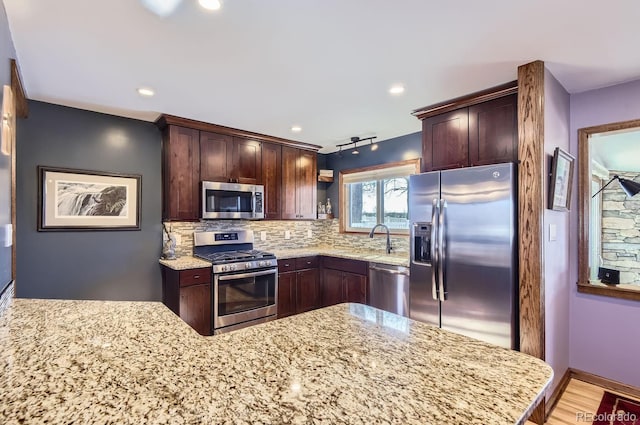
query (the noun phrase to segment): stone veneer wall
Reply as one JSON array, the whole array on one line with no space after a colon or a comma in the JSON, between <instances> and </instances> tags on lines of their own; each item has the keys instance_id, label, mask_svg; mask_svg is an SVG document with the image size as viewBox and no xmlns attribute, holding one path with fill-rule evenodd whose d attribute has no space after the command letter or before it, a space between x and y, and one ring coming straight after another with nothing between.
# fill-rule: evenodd
<instances>
[{"instance_id":1,"label":"stone veneer wall","mask_svg":"<svg viewBox=\"0 0 640 425\"><path fill-rule=\"evenodd\" d=\"M298 249L311 248L317 246L330 246L340 249L367 250L379 251L382 255L385 251L385 236L377 233L374 238L369 238L367 234L345 234L339 232L339 222L337 218L332 220L310 220L306 221L266 220L257 221L239 220L216 220L196 222L165 222L166 228L178 236L176 251L176 256L191 256L193 252L193 231L244 229L250 229L254 231L254 248L266 251L288 249ZM409 254L409 236L392 236L393 254ZM260 234L263 230L268 234L265 241L260 241ZM285 239L285 230L290 230L291 239ZM308 230L311 230L312 237L308 238Z\"/></svg>"},{"instance_id":2,"label":"stone veneer wall","mask_svg":"<svg viewBox=\"0 0 640 425\"><path fill-rule=\"evenodd\" d=\"M603 191L602 218L602 249L603 267L620 270L620 283L640 285L640 194L633 198L628 198L618 183L614 182ZM610 179L615 175L640 183L640 174L627 172L610 171Z\"/></svg>"},{"instance_id":3,"label":"stone veneer wall","mask_svg":"<svg viewBox=\"0 0 640 425\"><path fill-rule=\"evenodd\" d=\"M0 317L8 307L11 301L14 297L14 283L10 283L0 295Z\"/></svg>"}]
</instances>

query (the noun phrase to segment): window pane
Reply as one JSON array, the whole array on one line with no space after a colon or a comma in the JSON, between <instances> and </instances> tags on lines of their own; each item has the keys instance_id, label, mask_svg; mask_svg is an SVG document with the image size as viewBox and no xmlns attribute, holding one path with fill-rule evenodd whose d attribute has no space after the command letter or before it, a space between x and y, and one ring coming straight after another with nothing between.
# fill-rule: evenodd
<instances>
[{"instance_id":1,"label":"window pane","mask_svg":"<svg viewBox=\"0 0 640 425\"><path fill-rule=\"evenodd\" d=\"M366 182L348 184L349 194L349 205L350 209L348 226L356 228L368 228L373 227L376 223L376 203L377 181L368 181Z\"/></svg>"},{"instance_id":2,"label":"window pane","mask_svg":"<svg viewBox=\"0 0 640 425\"><path fill-rule=\"evenodd\" d=\"M382 181L383 187L383 223L391 229L409 229L408 210L408 178L404 177L396 178L386 179Z\"/></svg>"}]
</instances>

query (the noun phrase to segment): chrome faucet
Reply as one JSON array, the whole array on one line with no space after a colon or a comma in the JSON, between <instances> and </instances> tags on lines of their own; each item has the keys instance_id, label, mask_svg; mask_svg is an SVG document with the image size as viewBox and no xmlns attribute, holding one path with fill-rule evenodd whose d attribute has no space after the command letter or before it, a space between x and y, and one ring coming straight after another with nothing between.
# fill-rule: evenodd
<instances>
[{"instance_id":1,"label":"chrome faucet","mask_svg":"<svg viewBox=\"0 0 640 425\"><path fill-rule=\"evenodd\" d=\"M387 230L386 231L387 236L386 243L386 250L387 254L390 254L392 249L390 238L390 234L389 229L385 224L379 223L378 222L371 230L368 237L372 238L374 237L374 233L376 228L378 227L382 227Z\"/></svg>"}]
</instances>

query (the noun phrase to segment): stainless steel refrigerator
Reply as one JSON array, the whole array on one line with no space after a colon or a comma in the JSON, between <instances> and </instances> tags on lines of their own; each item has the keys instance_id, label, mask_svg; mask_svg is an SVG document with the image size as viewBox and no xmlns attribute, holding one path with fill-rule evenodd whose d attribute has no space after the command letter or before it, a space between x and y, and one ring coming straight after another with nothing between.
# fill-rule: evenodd
<instances>
[{"instance_id":1,"label":"stainless steel refrigerator","mask_svg":"<svg viewBox=\"0 0 640 425\"><path fill-rule=\"evenodd\" d=\"M509 163L425 173L410 176L409 193L409 216L411 225L410 298L410 318L433 324L445 329L509 348L518 349L518 306L515 180L515 166Z\"/></svg>"}]
</instances>

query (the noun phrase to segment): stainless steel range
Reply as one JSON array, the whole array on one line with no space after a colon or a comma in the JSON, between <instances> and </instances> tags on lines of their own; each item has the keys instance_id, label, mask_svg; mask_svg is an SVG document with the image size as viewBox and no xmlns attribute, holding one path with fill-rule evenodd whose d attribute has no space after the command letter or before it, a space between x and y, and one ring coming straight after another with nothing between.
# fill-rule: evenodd
<instances>
[{"instance_id":1,"label":"stainless steel range","mask_svg":"<svg viewBox=\"0 0 640 425\"><path fill-rule=\"evenodd\" d=\"M275 319L277 312L277 261L274 254L253 249L254 236L251 230L234 230L226 231L194 232L194 255L212 263L212 288L213 324L214 334L219 334Z\"/></svg>"}]
</instances>

